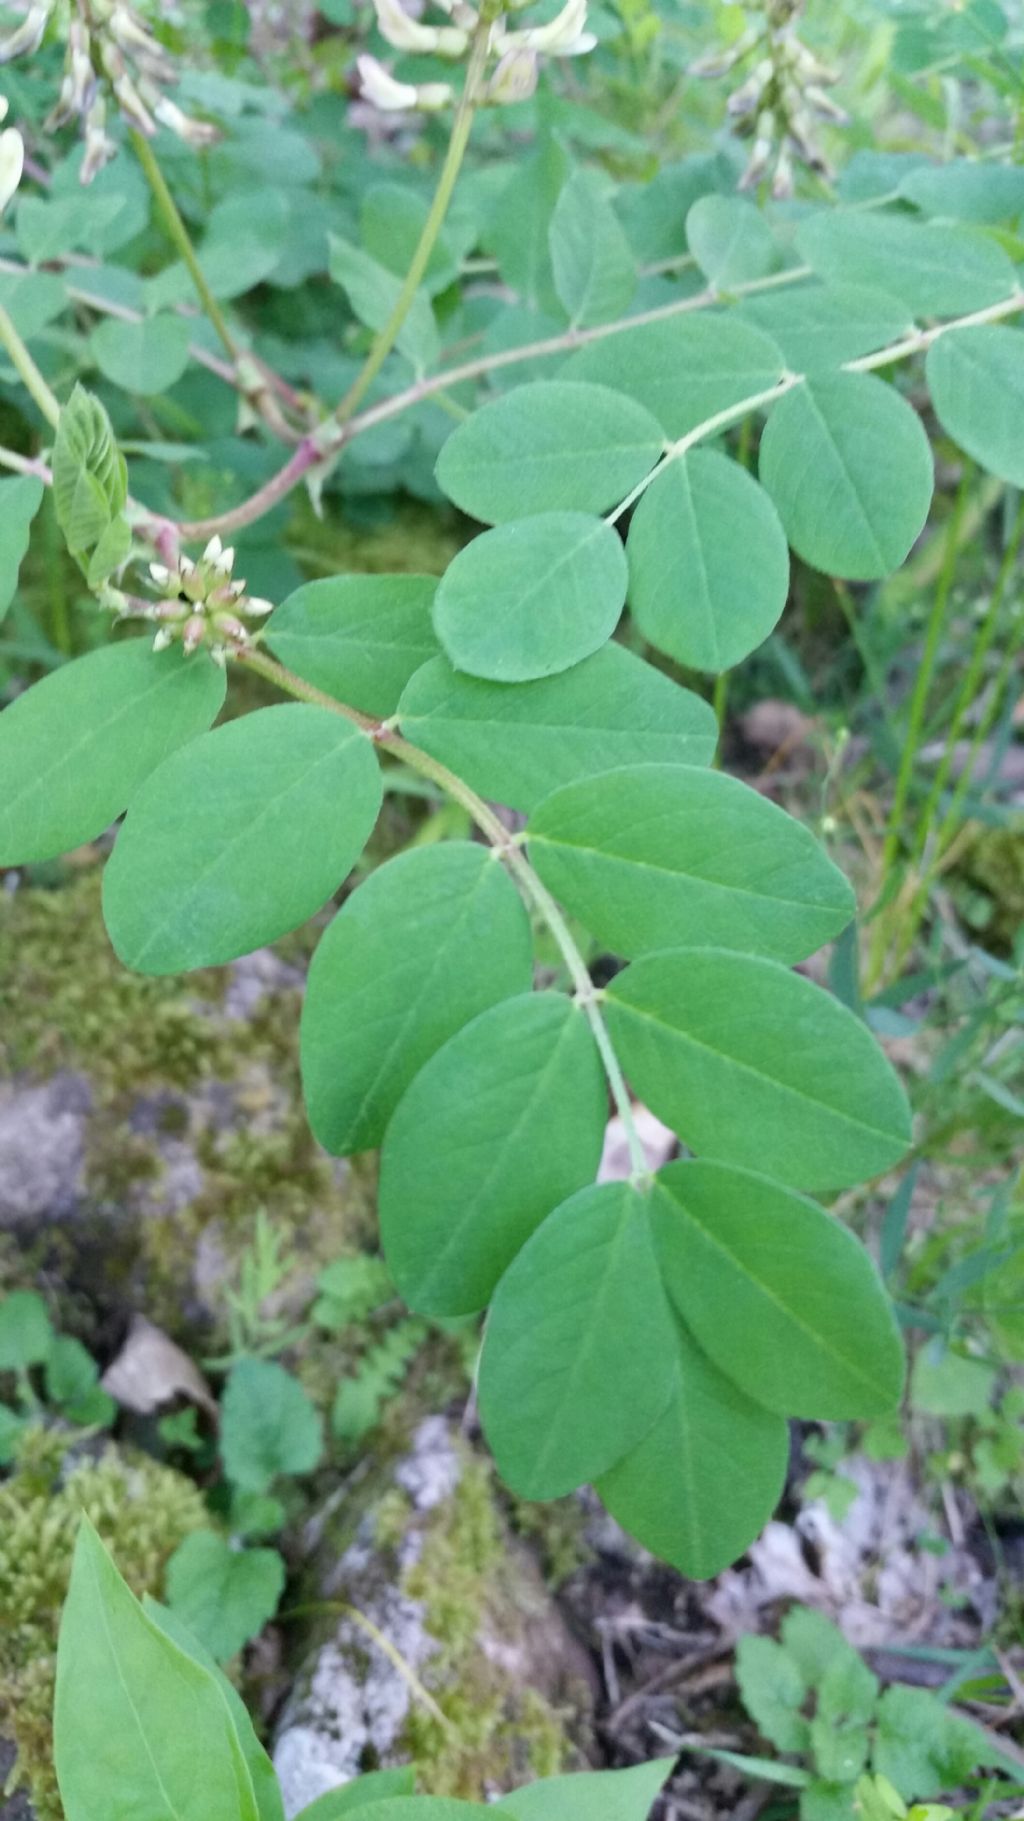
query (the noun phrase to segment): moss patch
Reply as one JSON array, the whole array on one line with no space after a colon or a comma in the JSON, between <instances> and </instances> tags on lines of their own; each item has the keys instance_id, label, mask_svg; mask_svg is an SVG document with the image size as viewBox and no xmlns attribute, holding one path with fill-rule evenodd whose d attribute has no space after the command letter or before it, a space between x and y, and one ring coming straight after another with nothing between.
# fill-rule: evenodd
<instances>
[{"instance_id":1,"label":"moss patch","mask_svg":"<svg viewBox=\"0 0 1024 1821\"><path fill-rule=\"evenodd\" d=\"M62 1813L53 1770L51 1719L59 1616L68 1582L74 1539L82 1512L87 1513L111 1551L122 1574L135 1592L161 1593L166 1562L185 1536L208 1521L200 1492L187 1478L145 1457L107 1445L97 1459L69 1460L67 1435L38 1428L27 1432L15 1472L0 1485L0 1608L4 1622L0 1632L0 1730L17 1746L17 1780L26 1788L40 1821L59 1821Z\"/></svg>"},{"instance_id":2,"label":"moss patch","mask_svg":"<svg viewBox=\"0 0 1024 1821\"><path fill-rule=\"evenodd\" d=\"M420 1767L423 1787L431 1794L475 1799L538 1778L553 1775L579 1761L565 1729L575 1704L568 1689L566 1709L559 1708L525 1680L520 1686L508 1675L508 1655L488 1648L490 1642L527 1657L523 1634L530 1621L527 1578L514 1557L496 1505L491 1471L484 1462L467 1458L458 1486L425 1538L418 1560L404 1573L402 1591L422 1604L426 1629L439 1645L422 1678L449 1724L443 1724L421 1704L411 1708L403 1739L410 1759ZM401 1516L397 1491L381 1508L381 1525L400 1534Z\"/></svg>"}]
</instances>

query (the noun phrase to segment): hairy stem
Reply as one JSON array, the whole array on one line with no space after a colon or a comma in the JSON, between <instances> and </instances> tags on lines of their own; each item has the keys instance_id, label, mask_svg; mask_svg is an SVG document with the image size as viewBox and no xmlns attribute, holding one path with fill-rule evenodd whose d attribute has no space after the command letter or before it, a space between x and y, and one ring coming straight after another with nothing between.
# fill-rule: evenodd
<instances>
[{"instance_id":1,"label":"hairy stem","mask_svg":"<svg viewBox=\"0 0 1024 1821\"><path fill-rule=\"evenodd\" d=\"M256 672L293 697L341 715L360 728L378 745L442 791L465 809L498 856L503 860L525 896L547 925L559 949L575 989L574 995L589 1023L604 1068L612 1098L627 1138L634 1182L641 1185L650 1177L647 1162L635 1123L629 1093L601 1011L601 997L560 908L530 864L517 841L486 802L453 771L404 738L389 721L382 722L322 692L257 648L243 646L234 653L237 662Z\"/></svg>"},{"instance_id":2,"label":"hairy stem","mask_svg":"<svg viewBox=\"0 0 1024 1821\"><path fill-rule=\"evenodd\" d=\"M239 351L221 310L203 273L187 229L163 175L149 140L133 127L129 133L131 143L155 198L169 237L186 265L203 308L231 360L237 361Z\"/></svg>"},{"instance_id":3,"label":"hairy stem","mask_svg":"<svg viewBox=\"0 0 1024 1821\"><path fill-rule=\"evenodd\" d=\"M475 33L462 91L455 114L448 146L431 206L389 320L375 338L362 369L335 412L333 421L342 427L352 418L394 346L414 302L448 211L469 141L477 105L480 81L486 61L491 33L491 17L486 7Z\"/></svg>"},{"instance_id":4,"label":"hairy stem","mask_svg":"<svg viewBox=\"0 0 1024 1821\"><path fill-rule=\"evenodd\" d=\"M44 417L55 429L59 421L61 407L33 359L7 311L0 305L0 342L23 384Z\"/></svg>"}]
</instances>

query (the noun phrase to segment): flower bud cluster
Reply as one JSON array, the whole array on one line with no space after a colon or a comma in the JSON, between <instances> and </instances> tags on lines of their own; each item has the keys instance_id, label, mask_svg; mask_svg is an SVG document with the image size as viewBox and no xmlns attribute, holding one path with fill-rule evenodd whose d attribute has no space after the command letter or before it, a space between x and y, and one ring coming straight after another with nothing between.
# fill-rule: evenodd
<instances>
[{"instance_id":1,"label":"flower bud cluster","mask_svg":"<svg viewBox=\"0 0 1024 1821\"><path fill-rule=\"evenodd\" d=\"M24 145L20 134L15 127L6 127L0 134L0 217L5 210L19 186L24 162ZM6 118L8 107L7 97L0 97L0 123Z\"/></svg>"},{"instance_id":2,"label":"flower bud cluster","mask_svg":"<svg viewBox=\"0 0 1024 1821\"><path fill-rule=\"evenodd\" d=\"M198 561L180 555L173 568L156 562L149 565L150 578L161 592L161 599L151 602L111 594L111 600L123 617L142 617L158 624L153 646L157 652L179 642L187 655L204 646L216 662L224 664L228 653L250 644L252 634L243 620L262 617L272 611L272 602L246 594L245 579L233 578L234 548L224 548L219 536L212 537Z\"/></svg>"},{"instance_id":3,"label":"flower bud cluster","mask_svg":"<svg viewBox=\"0 0 1024 1821\"><path fill-rule=\"evenodd\" d=\"M507 12L496 17L490 25L487 51L491 68L474 100L481 105L502 105L528 99L536 89L540 55L575 56L593 49L597 39L585 30L587 0L569 0L549 24L514 30L507 26ZM408 13L400 0L373 0L382 37L398 51L435 55L454 62L467 59L480 27L480 16L467 0L435 0L437 9L446 15L448 23L428 24ZM382 111L440 111L456 98L451 83L410 84L397 80L377 58L365 53L357 59L362 97ZM517 9L530 0L506 0L506 4Z\"/></svg>"},{"instance_id":4,"label":"flower bud cluster","mask_svg":"<svg viewBox=\"0 0 1024 1821\"><path fill-rule=\"evenodd\" d=\"M107 131L108 104L112 101L129 125L150 138L163 125L192 145L206 145L216 137L216 129L185 114L163 91L176 80L177 72L171 54L149 32L129 0L31 0L20 24L0 42L0 65L37 49L51 20L67 47L59 97L46 123L48 131L79 119L86 144L80 179L87 184L118 151Z\"/></svg>"},{"instance_id":5,"label":"flower bud cluster","mask_svg":"<svg viewBox=\"0 0 1024 1821\"><path fill-rule=\"evenodd\" d=\"M754 142L739 187L750 190L770 175L774 197L783 199L793 194L795 161L823 175L831 175L826 156L817 138L817 122L845 123L847 116L825 91L838 80L838 73L820 61L799 37L797 27L805 0L764 0L757 10L760 16L727 51L702 58L691 66L692 75L721 78L749 60L751 71L727 101L728 113L738 133Z\"/></svg>"}]
</instances>

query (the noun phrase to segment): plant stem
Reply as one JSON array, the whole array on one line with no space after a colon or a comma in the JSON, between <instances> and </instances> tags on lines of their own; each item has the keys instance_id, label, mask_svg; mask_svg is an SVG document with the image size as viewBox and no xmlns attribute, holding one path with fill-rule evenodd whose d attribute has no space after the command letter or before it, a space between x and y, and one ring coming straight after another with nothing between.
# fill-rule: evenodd
<instances>
[{"instance_id":1,"label":"plant stem","mask_svg":"<svg viewBox=\"0 0 1024 1821\"><path fill-rule=\"evenodd\" d=\"M488 53L492 26L490 11L485 7L474 37L462 91L454 117L450 139L433 199L418 242L388 321L376 336L360 373L338 406L329 423L344 426L354 414L393 348L414 302L445 219L468 145L476 109L479 86Z\"/></svg>"},{"instance_id":2,"label":"plant stem","mask_svg":"<svg viewBox=\"0 0 1024 1821\"><path fill-rule=\"evenodd\" d=\"M639 1186L649 1179L649 1169L633 1116L629 1093L600 1008L601 998L562 912L522 852L517 837L511 834L488 804L454 772L404 738L390 721L379 721L321 691L256 647L240 647L234 654L235 660L296 698L342 715L366 733L375 743L442 790L465 809L547 925L563 957L575 990L574 995L588 1021L604 1068L615 1107L626 1135L632 1167L631 1180Z\"/></svg>"},{"instance_id":3,"label":"plant stem","mask_svg":"<svg viewBox=\"0 0 1024 1821\"><path fill-rule=\"evenodd\" d=\"M904 821L917 755L921 740L928 697L945 622L949 598L956 567L960 523L972 478L973 464L967 462L946 531L944 560L934 595L922 653L917 669L892 803L882 850L879 894L884 894L902 842ZM870 952L868 971L868 991L876 986L884 964L890 933L888 916L877 916Z\"/></svg>"},{"instance_id":4,"label":"plant stem","mask_svg":"<svg viewBox=\"0 0 1024 1821\"><path fill-rule=\"evenodd\" d=\"M169 237L186 265L203 308L231 360L238 361L238 349L220 308L203 273L187 229L164 177L149 140L136 129L130 128L129 137L161 213Z\"/></svg>"},{"instance_id":5,"label":"plant stem","mask_svg":"<svg viewBox=\"0 0 1024 1821\"><path fill-rule=\"evenodd\" d=\"M41 480L47 486L52 484L52 473L46 464L35 458L26 457L0 446L0 466L21 475L33 476Z\"/></svg>"},{"instance_id":6,"label":"plant stem","mask_svg":"<svg viewBox=\"0 0 1024 1821\"><path fill-rule=\"evenodd\" d=\"M35 363L6 309L0 306L0 342L22 382L44 417L55 429L59 421L61 407Z\"/></svg>"}]
</instances>

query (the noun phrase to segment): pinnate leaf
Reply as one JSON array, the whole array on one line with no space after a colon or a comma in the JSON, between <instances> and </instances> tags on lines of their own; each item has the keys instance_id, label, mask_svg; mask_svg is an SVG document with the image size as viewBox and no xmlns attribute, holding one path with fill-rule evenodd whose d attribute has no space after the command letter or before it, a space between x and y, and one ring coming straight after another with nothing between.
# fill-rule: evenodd
<instances>
[{"instance_id":1,"label":"pinnate leaf","mask_svg":"<svg viewBox=\"0 0 1024 1821\"><path fill-rule=\"evenodd\" d=\"M992 473L1015 486L1024 486L1024 440L1021 435L1021 415L1024 408L1024 335L1019 330L996 325L983 325L943 335L929 350L925 369L934 407L944 430L970 455Z\"/></svg>"},{"instance_id":2,"label":"pinnate leaf","mask_svg":"<svg viewBox=\"0 0 1024 1821\"><path fill-rule=\"evenodd\" d=\"M142 396L158 394L170 388L185 372L189 356L189 332L185 318L163 313L134 322L108 318L98 324L89 339L89 350L104 376L127 391Z\"/></svg>"},{"instance_id":3,"label":"pinnate leaf","mask_svg":"<svg viewBox=\"0 0 1024 1821\"><path fill-rule=\"evenodd\" d=\"M575 326L587 326L623 316L632 300L637 280L636 266L630 245L596 172L583 169L575 171L561 190L549 225L549 248L555 288L560 302Z\"/></svg>"},{"instance_id":4,"label":"pinnate leaf","mask_svg":"<svg viewBox=\"0 0 1024 1821\"><path fill-rule=\"evenodd\" d=\"M706 1359L683 1329L679 1329L678 1381L668 1406L638 1447L598 1482L597 1491L613 1516L643 1545L691 1579L709 1579L735 1560L763 1528L782 1492L788 1457L788 1430L784 1420L750 1401Z\"/></svg>"},{"instance_id":5,"label":"pinnate leaf","mask_svg":"<svg viewBox=\"0 0 1024 1821\"><path fill-rule=\"evenodd\" d=\"M53 453L53 495L57 517L70 551L81 562L122 511L127 498L127 472L125 462L117 447L107 413L97 399L77 385L60 413Z\"/></svg>"},{"instance_id":6,"label":"pinnate leaf","mask_svg":"<svg viewBox=\"0 0 1024 1821\"><path fill-rule=\"evenodd\" d=\"M689 248L704 275L718 291L728 291L735 286L761 277L772 271L778 261L774 237L763 215L752 202L742 196L709 194L697 200L689 210L686 220L686 235Z\"/></svg>"},{"instance_id":7,"label":"pinnate leaf","mask_svg":"<svg viewBox=\"0 0 1024 1821\"><path fill-rule=\"evenodd\" d=\"M266 642L280 660L308 682L364 712L383 717L392 715L408 679L439 650L430 617L437 583L433 576L401 575L338 575L304 584L281 603L267 623Z\"/></svg>"},{"instance_id":8,"label":"pinnate leaf","mask_svg":"<svg viewBox=\"0 0 1024 1821\"><path fill-rule=\"evenodd\" d=\"M868 374L841 373L817 377L793 389L773 407L760 446L760 479L775 503L793 549L813 567L854 581L883 578L902 564L927 521L934 480L932 453L924 430L914 410L887 384Z\"/></svg>"},{"instance_id":9,"label":"pinnate leaf","mask_svg":"<svg viewBox=\"0 0 1024 1821\"><path fill-rule=\"evenodd\" d=\"M442 658L426 665L410 682L399 705L402 730L415 743L453 768L484 796L527 812L557 786L607 770L610 765L651 762L696 765L709 763L717 740L717 725L710 705L613 641L562 674L520 685L498 684L460 675Z\"/></svg>"},{"instance_id":10,"label":"pinnate leaf","mask_svg":"<svg viewBox=\"0 0 1024 1821\"><path fill-rule=\"evenodd\" d=\"M533 972L530 924L519 894L489 849L466 842L448 842L399 854L370 876L346 901L318 945L309 973L301 1026L301 1056L304 1093L313 1132L329 1151L342 1155L380 1145L388 1119L418 1070L457 1030L490 1005L529 989Z\"/></svg>"},{"instance_id":11,"label":"pinnate leaf","mask_svg":"<svg viewBox=\"0 0 1024 1821\"><path fill-rule=\"evenodd\" d=\"M314 914L348 874L372 829L382 797L379 768L367 736L338 715L299 703L262 709L224 725L169 759L136 795L104 877L104 917L115 949L125 964L145 973L162 974L223 963L276 939Z\"/></svg>"},{"instance_id":12,"label":"pinnate leaf","mask_svg":"<svg viewBox=\"0 0 1024 1821\"><path fill-rule=\"evenodd\" d=\"M646 489L633 515L628 537L630 607L637 625L649 643L692 668L718 673L733 666L763 642L778 622L785 607L789 583L789 559L786 536L770 496L738 463L717 452L697 449L673 460Z\"/></svg>"},{"instance_id":13,"label":"pinnate leaf","mask_svg":"<svg viewBox=\"0 0 1024 1821\"><path fill-rule=\"evenodd\" d=\"M904 1375L903 1351L893 1313L870 1257L852 1233L814 1203L748 1171L702 1160L670 1165L657 1176L652 1208L655 1239L667 1287L686 1324L710 1359L754 1400L783 1415L837 1420L881 1414L898 1406Z\"/></svg>"},{"instance_id":14,"label":"pinnate leaf","mask_svg":"<svg viewBox=\"0 0 1024 1821\"><path fill-rule=\"evenodd\" d=\"M1012 295L1015 285L1014 267L1002 246L982 231L913 219L909 214L876 210L836 209L810 214L797 228L796 243L800 254L825 281L874 285L903 301L917 316L953 316L989 307Z\"/></svg>"},{"instance_id":15,"label":"pinnate leaf","mask_svg":"<svg viewBox=\"0 0 1024 1821\"><path fill-rule=\"evenodd\" d=\"M561 370L560 378L599 383L625 392L647 408L670 438L679 438L718 413L770 390L782 380L785 370L784 358L769 338L734 315L702 313L691 316L678 316L624 330L581 349Z\"/></svg>"},{"instance_id":16,"label":"pinnate leaf","mask_svg":"<svg viewBox=\"0 0 1024 1821\"><path fill-rule=\"evenodd\" d=\"M758 1170L799 1188L843 1187L894 1166L905 1151L910 1135L909 1108L899 1081L864 1024L828 993L776 962L713 948L690 948L643 957L617 976L607 988L607 1021L627 1075L639 1097L698 1154Z\"/></svg>"},{"instance_id":17,"label":"pinnate leaf","mask_svg":"<svg viewBox=\"0 0 1024 1821\"><path fill-rule=\"evenodd\" d=\"M121 814L150 773L170 754L205 731L219 712L225 696L225 677L202 651L184 659L179 647L154 654L148 640L133 640L96 650L57 669L16 699L0 718L0 863L10 865L50 859L96 838Z\"/></svg>"},{"instance_id":18,"label":"pinnate leaf","mask_svg":"<svg viewBox=\"0 0 1024 1821\"><path fill-rule=\"evenodd\" d=\"M913 314L904 303L884 291L868 285L811 283L804 286L790 285L747 298L742 305L742 315L775 342L794 372L805 373L832 369L897 342L914 330Z\"/></svg>"},{"instance_id":19,"label":"pinnate leaf","mask_svg":"<svg viewBox=\"0 0 1024 1821\"><path fill-rule=\"evenodd\" d=\"M546 1215L593 1179L600 1155L606 1114L606 1092L596 1049L581 1008L557 993L535 993L509 999L481 1014L446 1043L415 1077L392 1118L382 1149L379 1203L384 1250L398 1289L412 1309L430 1315L468 1315L486 1306L500 1277Z\"/></svg>"},{"instance_id":20,"label":"pinnate leaf","mask_svg":"<svg viewBox=\"0 0 1024 1821\"><path fill-rule=\"evenodd\" d=\"M602 1474L641 1440L664 1409L673 1390L676 1366L674 1325L664 1297L650 1229L647 1198L623 1182L586 1188L551 1213L526 1243L499 1284L489 1312L479 1378L481 1413L487 1438L502 1476L516 1493L534 1500L560 1497Z\"/></svg>"},{"instance_id":21,"label":"pinnate leaf","mask_svg":"<svg viewBox=\"0 0 1024 1821\"><path fill-rule=\"evenodd\" d=\"M42 481L31 475L17 475L0 480L0 621L7 612L16 590L21 563L27 551L31 524L42 502L44 489Z\"/></svg>"},{"instance_id":22,"label":"pinnate leaf","mask_svg":"<svg viewBox=\"0 0 1024 1821\"><path fill-rule=\"evenodd\" d=\"M628 955L713 938L714 944L795 962L813 951L848 923L855 907L852 890L808 829L740 781L721 772L684 766L638 765L578 781L555 792L532 812L527 831L532 863L552 892L617 954Z\"/></svg>"},{"instance_id":23,"label":"pinnate leaf","mask_svg":"<svg viewBox=\"0 0 1024 1821\"><path fill-rule=\"evenodd\" d=\"M437 466L438 482L458 507L484 522L495 524L558 509L598 513L617 505L655 464L664 444L663 433L651 414L620 391L576 381L555 380L525 384L488 404L465 421L444 444Z\"/></svg>"},{"instance_id":24,"label":"pinnate leaf","mask_svg":"<svg viewBox=\"0 0 1024 1821\"><path fill-rule=\"evenodd\" d=\"M434 607L434 625L446 654L455 668L493 681L522 682L563 671L593 653L609 639L619 619L626 594L626 558L616 531L599 518L576 512L546 512L486 531L457 555L440 583Z\"/></svg>"}]
</instances>

